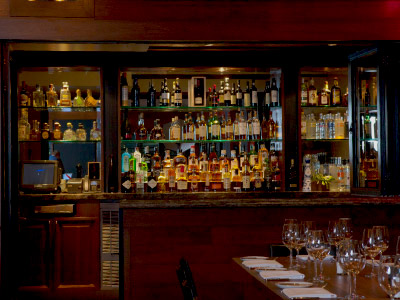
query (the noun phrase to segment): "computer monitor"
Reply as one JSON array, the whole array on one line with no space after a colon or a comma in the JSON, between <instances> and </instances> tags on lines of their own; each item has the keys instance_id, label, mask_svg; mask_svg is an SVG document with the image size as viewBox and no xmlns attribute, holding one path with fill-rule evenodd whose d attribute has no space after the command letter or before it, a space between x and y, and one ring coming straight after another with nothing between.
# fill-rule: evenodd
<instances>
[{"instance_id":1,"label":"computer monitor","mask_svg":"<svg viewBox=\"0 0 400 300\"><path fill-rule=\"evenodd\" d=\"M31 160L29 161L22 161L21 164L20 189L25 192L40 193L46 193L57 192L58 188L59 180L59 174L58 161L46 160Z\"/></svg>"}]
</instances>

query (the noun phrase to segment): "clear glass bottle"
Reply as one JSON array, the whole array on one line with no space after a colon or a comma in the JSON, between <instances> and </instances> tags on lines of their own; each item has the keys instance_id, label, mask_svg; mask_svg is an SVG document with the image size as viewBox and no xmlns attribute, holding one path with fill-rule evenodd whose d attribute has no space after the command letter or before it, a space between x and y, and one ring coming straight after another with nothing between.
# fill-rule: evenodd
<instances>
[{"instance_id":1,"label":"clear glass bottle","mask_svg":"<svg viewBox=\"0 0 400 300\"><path fill-rule=\"evenodd\" d=\"M86 135L86 130L84 128L83 124L81 123L78 124L78 129L76 131L76 140L81 141L86 141L87 133Z\"/></svg>"},{"instance_id":2,"label":"clear glass bottle","mask_svg":"<svg viewBox=\"0 0 400 300\"><path fill-rule=\"evenodd\" d=\"M217 112L214 112L214 116L211 123L211 139L214 140L219 140L221 137L221 128L220 123Z\"/></svg>"},{"instance_id":3,"label":"clear glass bottle","mask_svg":"<svg viewBox=\"0 0 400 300\"><path fill-rule=\"evenodd\" d=\"M140 88L138 82L138 78L133 75L132 73L133 86L131 90L131 100L132 106L136 107L140 107Z\"/></svg>"},{"instance_id":4,"label":"clear glass bottle","mask_svg":"<svg viewBox=\"0 0 400 300\"><path fill-rule=\"evenodd\" d=\"M252 120L252 127L253 135L253 139L257 140L261 138L261 128L257 110L254 111L254 116Z\"/></svg>"},{"instance_id":5,"label":"clear glass bottle","mask_svg":"<svg viewBox=\"0 0 400 300\"><path fill-rule=\"evenodd\" d=\"M237 106L237 99L236 90L235 83L232 84L231 95L231 106Z\"/></svg>"},{"instance_id":6,"label":"clear glass bottle","mask_svg":"<svg viewBox=\"0 0 400 300\"><path fill-rule=\"evenodd\" d=\"M172 140L181 140L181 126L179 125L178 118L176 115L172 120L171 125L169 131L169 139Z\"/></svg>"},{"instance_id":7,"label":"clear glass bottle","mask_svg":"<svg viewBox=\"0 0 400 300\"><path fill-rule=\"evenodd\" d=\"M63 134L61 130L61 126L59 122L54 122L53 138L53 140L62 140L63 138Z\"/></svg>"},{"instance_id":8,"label":"clear glass bottle","mask_svg":"<svg viewBox=\"0 0 400 300\"><path fill-rule=\"evenodd\" d=\"M66 107L70 107L72 106L71 95L69 88L68 82L63 82L63 86L60 92L60 106Z\"/></svg>"},{"instance_id":9,"label":"clear glass bottle","mask_svg":"<svg viewBox=\"0 0 400 300\"><path fill-rule=\"evenodd\" d=\"M87 89L87 97L85 99L85 105L88 107L97 107L98 103L98 101L94 99L94 97L92 95L92 91L89 89Z\"/></svg>"},{"instance_id":10,"label":"clear glass bottle","mask_svg":"<svg viewBox=\"0 0 400 300\"><path fill-rule=\"evenodd\" d=\"M186 126L186 140L194 140L196 135L195 128L195 124L193 122L192 116L191 112L189 112Z\"/></svg>"},{"instance_id":11,"label":"clear glass bottle","mask_svg":"<svg viewBox=\"0 0 400 300\"><path fill-rule=\"evenodd\" d=\"M67 124L67 128L64 132L63 136L63 140L71 141L75 141L76 139L76 134L74 130L73 131L73 126L69 121Z\"/></svg>"},{"instance_id":12,"label":"clear glass bottle","mask_svg":"<svg viewBox=\"0 0 400 300\"><path fill-rule=\"evenodd\" d=\"M220 81L220 88L218 92L219 105L222 106L226 105L225 104L224 100L224 96L225 92L224 91L224 81Z\"/></svg>"},{"instance_id":13,"label":"clear glass bottle","mask_svg":"<svg viewBox=\"0 0 400 300\"><path fill-rule=\"evenodd\" d=\"M305 78L302 78L301 86L300 90L301 90L300 100L301 98L301 106L307 106L308 104L308 90L305 82Z\"/></svg>"},{"instance_id":14,"label":"clear glass bottle","mask_svg":"<svg viewBox=\"0 0 400 300\"><path fill-rule=\"evenodd\" d=\"M32 127L31 131L30 132L29 140L34 141L40 141L41 137L40 128L40 122L36 121L38 120L33 120Z\"/></svg>"},{"instance_id":15,"label":"clear glass bottle","mask_svg":"<svg viewBox=\"0 0 400 300\"><path fill-rule=\"evenodd\" d=\"M221 140L226 140L226 124L225 115L226 114L222 113L222 117L220 126L221 128Z\"/></svg>"},{"instance_id":16,"label":"clear glass bottle","mask_svg":"<svg viewBox=\"0 0 400 300\"><path fill-rule=\"evenodd\" d=\"M101 131L98 127L97 129L97 121L93 121L93 126L90 132L90 140L93 141L100 141L101 139Z\"/></svg>"},{"instance_id":17,"label":"clear glass bottle","mask_svg":"<svg viewBox=\"0 0 400 300\"><path fill-rule=\"evenodd\" d=\"M233 140L234 138L233 125L230 114L228 111L228 118L226 122L225 131L225 139L228 140Z\"/></svg>"},{"instance_id":18,"label":"clear glass bottle","mask_svg":"<svg viewBox=\"0 0 400 300\"><path fill-rule=\"evenodd\" d=\"M240 138L239 121L239 113L236 113L235 119L233 125L234 134L234 138L235 140L239 140Z\"/></svg>"},{"instance_id":19,"label":"clear glass bottle","mask_svg":"<svg viewBox=\"0 0 400 300\"><path fill-rule=\"evenodd\" d=\"M73 105L75 107L84 107L85 105L85 100L82 98L80 89L77 89L76 92L76 97L74 98Z\"/></svg>"},{"instance_id":20,"label":"clear glass bottle","mask_svg":"<svg viewBox=\"0 0 400 300\"><path fill-rule=\"evenodd\" d=\"M205 117L203 112L201 112L201 116L200 121L198 125L198 139L201 140L206 140L207 138L207 124L205 120ZM197 130L196 133L197 135Z\"/></svg>"},{"instance_id":21,"label":"clear glass bottle","mask_svg":"<svg viewBox=\"0 0 400 300\"><path fill-rule=\"evenodd\" d=\"M339 112L335 116L335 139L343 139L345 138L344 127L344 122Z\"/></svg>"},{"instance_id":22,"label":"clear glass bottle","mask_svg":"<svg viewBox=\"0 0 400 300\"><path fill-rule=\"evenodd\" d=\"M136 140L147 140L147 136L148 132L144 125L144 120L143 113L140 113L139 116L138 127L136 131Z\"/></svg>"},{"instance_id":23,"label":"clear glass bottle","mask_svg":"<svg viewBox=\"0 0 400 300\"><path fill-rule=\"evenodd\" d=\"M251 106L256 107L258 106L258 91L255 85L255 81L256 80L252 79L251 97Z\"/></svg>"},{"instance_id":24,"label":"clear glass bottle","mask_svg":"<svg viewBox=\"0 0 400 300\"><path fill-rule=\"evenodd\" d=\"M162 127L161 127L159 123L160 121L161 120L158 119L154 120L154 126L150 133L150 140L164 140L165 138Z\"/></svg>"},{"instance_id":25,"label":"clear glass bottle","mask_svg":"<svg viewBox=\"0 0 400 300\"><path fill-rule=\"evenodd\" d=\"M36 89L32 94L33 102L33 106L36 107L45 107L45 98L42 90L39 84L36 84Z\"/></svg>"},{"instance_id":26,"label":"clear glass bottle","mask_svg":"<svg viewBox=\"0 0 400 300\"><path fill-rule=\"evenodd\" d=\"M239 134L239 138L237 138L243 140L247 139L247 137L246 133L247 129L246 127L247 123L246 123L244 115L244 111L241 111L240 114L240 116L238 124Z\"/></svg>"},{"instance_id":27,"label":"clear glass bottle","mask_svg":"<svg viewBox=\"0 0 400 300\"><path fill-rule=\"evenodd\" d=\"M317 90L314 85L314 81L311 77L310 84L310 85L308 89L308 105L311 106L317 106L318 102L318 99Z\"/></svg>"},{"instance_id":28,"label":"clear glass bottle","mask_svg":"<svg viewBox=\"0 0 400 300\"><path fill-rule=\"evenodd\" d=\"M48 91L46 92L47 104L48 107L54 107L58 105L58 96L56 92L53 84L50 84L49 87Z\"/></svg>"}]
</instances>

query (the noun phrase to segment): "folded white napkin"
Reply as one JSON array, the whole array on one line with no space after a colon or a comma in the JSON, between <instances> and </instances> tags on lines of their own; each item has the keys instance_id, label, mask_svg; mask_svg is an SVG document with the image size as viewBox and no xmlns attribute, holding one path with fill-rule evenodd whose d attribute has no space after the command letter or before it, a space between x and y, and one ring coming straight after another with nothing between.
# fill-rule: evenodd
<instances>
[{"instance_id":1,"label":"folded white napkin","mask_svg":"<svg viewBox=\"0 0 400 300\"><path fill-rule=\"evenodd\" d=\"M283 293L290 298L303 297L309 297L328 298L335 298L338 296L337 295L330 292L325 289L321 288L287 288L282 290Z\"/></svg>"},{"instance_id":2,"label":"folded white napkin","mask_svg":"<svg viewBox=\"0 0 400 300\"><path fill-rule=\"evenodd\" d=\"M308 255L298 255L295 257L301 260L308 260L306 259L310 258L310 260L314 260L314 258ZM333 258L333 256L332 255L328 255L323 259L326 260Z\"/></svg>"},{"instance_id":3,"label":"folded white napkin","mask_svg":"<svg viewBox=\"0 0 400 300\"><path fill-rule=\"evenodd\" d=\"M255 259L261 260L259 259L263 260L267 260L268 258L269 257L261 256L247 256L239 258L243 261L246 260L257 260Z\"/></svg>"},{"instance_id":4,"label":"folded white napkin","mask_svg":"<svg viewBox=\"0 0 400 300\"><path fill-rule=\"evenodd\" d=\"M287 271L283 270L285 271L263 271L259 273L262 278L267 280L276 279L302 279L305 277L304 274L301 273L297 271L291 271L293 270Z\"/></svg>"},{"instance_id":5,"label":"folded white napkin","mask_svg":"<svg viewBox=\"0 0 400 300\"><path fill-rule=\"evenodd\" d=\"M262 267L268 267L281 268L284 266L278 262L274 260L256 259L252 259L250 260L245 260L241 263L245 266L249 268Z\"/></svg>"}]
</instances>

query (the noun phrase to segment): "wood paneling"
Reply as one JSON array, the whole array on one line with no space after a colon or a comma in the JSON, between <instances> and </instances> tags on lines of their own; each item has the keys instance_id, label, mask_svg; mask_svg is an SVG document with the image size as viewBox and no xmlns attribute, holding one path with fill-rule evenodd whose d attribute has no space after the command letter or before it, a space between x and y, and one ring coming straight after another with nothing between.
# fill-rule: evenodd
<instances>
[{"instance_id":1,"label":"wood paneling","mask_svg":"<svg viewBox=\"0 0 400 300\"><path fill-rule=\"evenodd\" d=\"M316 220L319 227L326 228L329 221L341 217L351 217L353 221L355 238L360 238L364 227L381 224L388 225L391 239L388 252L393 252L396 244L397 237L400 233L400 220L394 217L400 213L400 207L396 205L383 205L379 207L365 205L361 206L272 207L246 208L165 209L124 209L123 215L124 245L124 299L177 299L182 297L175 271L180 258L184 256L189 261L200 297L204 299L245 299L245 290L239 288L243 279L232 267L232 258L248 255L269 255L268 244L281 243L281 229L285 218L296 218L300 220Z\"/></svg>"},{"instance_id":2,"label":"wood paneling","mask_svg":"<svg viewBox=\"0 0 400 300\"><path fill-rule=\"evenodd\" d=\"M10 6L10 16L17 17L25 16L32 17L67 17L71 18L84 17L94 17L94 0L84 0L62 1L40 1L18 0L9 0Z\"/></svg>"},{"instance_id":3,"label":"wood paneling","mask_svg":"<svg viewBox=\"0 0 400 300\"><path fill-rule=\"evenodd\" d=\"M9 15L9 1L0 1L0 17L8 17Z\"/></svg>"}]
</instances>

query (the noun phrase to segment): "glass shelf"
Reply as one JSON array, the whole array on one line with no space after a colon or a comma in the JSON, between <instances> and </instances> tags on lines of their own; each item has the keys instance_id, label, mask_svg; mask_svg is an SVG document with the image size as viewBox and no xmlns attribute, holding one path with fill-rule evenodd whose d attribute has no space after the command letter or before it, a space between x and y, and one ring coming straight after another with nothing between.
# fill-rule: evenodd
<instances>
[{"instance_id":1,"label":"glass shelf","mask_svg":"<svg viewBox=\"0 0 400 300\"><path fill-rule=\"evenodd\" d=\"M46 142L58 144L65 144L72 143L77 144L81 143L84 144L88 144L101 143L101 141L75 141L57 140L45 140L41 141L27 140L19 140L20 143L37 143Z\"/></svg>"},{"instance_id":2,"label":"glass shelf","mask_svg":"<svg viewBox=\"0 0 400 300\"><path fill-rule=\"evenodd\" d=\"M313 142L318 141L329 142L333 142L348 141L349 139L347 138L345 139L302 139L302 141L315 141Z\"/></svg>"},{"instance_id":3,"label":"glass shelf","mask_svg":"<svg viewBox=\"0 0 400 300\"><path fill-rule=\"evenodd\" d=\"M212 143L233 142L282 142L282 139L259 139L255 140L121 140L121 143L149 143L153 144L166 143Z\"/></svg>"},{"instance_id":4,"label":"glass shelf","mask_svg":"<svg viewBox=\"0 0 400 300\"><path fill-rule=\"evenodd\" d=\"M230 111L234 111L240 109L251 110L255 110L259 107L247 106L241 106L243 107L235 106L221 106L213 107L209 106L205 107L187 107L182 106L180 107L170 106L166 106L144 107L137 107L125 106L121 106L121 110L144 111L176 111L226 111L226 110ZM271 110L281 108L281 106L276 106L274 107L270 107Z\"/></svg>"},{"instance_id":5,"label":"glass shelf","mask_svg":"<svg viewBox=\"0 0 400 300\"><path fill-rule=\"evenodd\" d=\"M346 106L330 106L326 105L324 106L301 106L302 109L312 109L329 110L327 109L331 110L333 109L340 110L345 110L349 108Z\"/></svg>"},{"instance_id":6,"label":"glass shelf","mask_svg":"<svg viewBox=\"0 0 400 300\"><path fill-rule=\"evenodd\" d=\"M25 109L42 110L46 110L50 112L97 112L95 111L100 112L101 110L101 108L99 107L45 107L25 106L19 106L18 109Z\"/></svg>"},{"instance_id":7,"label":"glass shelf","mask_svg":"<svg viewBox=\"0 0 400 300\"><path fill-rule=\"evenodd\" d=\"M371 142L377 142L380 140L377 138L360 138L360 141Z\"/></svg>"}]
</instances>

